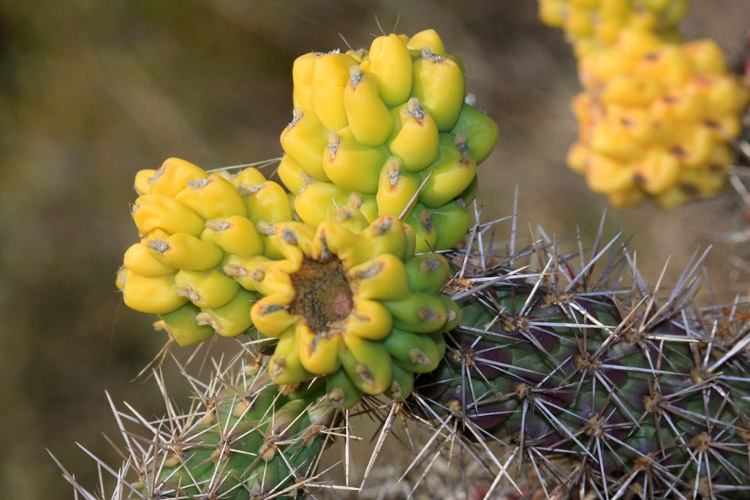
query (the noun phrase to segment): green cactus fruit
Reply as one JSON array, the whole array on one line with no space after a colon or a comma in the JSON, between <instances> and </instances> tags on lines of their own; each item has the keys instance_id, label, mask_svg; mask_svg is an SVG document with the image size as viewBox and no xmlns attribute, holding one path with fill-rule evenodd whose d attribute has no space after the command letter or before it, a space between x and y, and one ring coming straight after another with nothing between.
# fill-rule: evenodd
<instances>
[{"instance_id":1,"label":"green cactus fruit","mask_svg":"<svg viewBox=\"0 0 750 500\"><path fill-rule=\"evenodd\" d=\"M466 95L464 67L457 58L447 55L441 39L434 30L426 30L411 37L393 34L376 37L368 51L310 53L297 58L293 68L294 92L294 118L280 135L285 154L279 172L282 181L295 195L293 204L297 215L304 222L314 225L333 218L339 209L345 206L352 212L359 212L368 224L383 215L399 216L415 228L417 252L448 249L460 240L471 222L465 206L473 200L476 167L491 153L497 140L498 129L494 121L476 107L473 95ZM447 211L446 205L458 203Z\"/></svg>"}]
</instances>

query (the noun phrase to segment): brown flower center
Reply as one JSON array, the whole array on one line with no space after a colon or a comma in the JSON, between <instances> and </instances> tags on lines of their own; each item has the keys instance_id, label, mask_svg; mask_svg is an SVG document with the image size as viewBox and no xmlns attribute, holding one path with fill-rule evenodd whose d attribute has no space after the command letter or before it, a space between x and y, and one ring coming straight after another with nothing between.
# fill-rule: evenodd
<instances>
[{"instance_id":1,"label":"brown flower center","mask_svg":"<svg viewBox=\"0 0 750 500\"><path fill-rule=\"evenodd\" d=\"M324 261L314 260L306 257L297 271L290 275L292 285L295 291L295 297L290 306L290 313L304 317L313 333L318 334L329 332L333 330L343 330L347 319L353 307L353 291L344 271L343 265L339 259L334 256Z\"/></svg>"}]
</instances>

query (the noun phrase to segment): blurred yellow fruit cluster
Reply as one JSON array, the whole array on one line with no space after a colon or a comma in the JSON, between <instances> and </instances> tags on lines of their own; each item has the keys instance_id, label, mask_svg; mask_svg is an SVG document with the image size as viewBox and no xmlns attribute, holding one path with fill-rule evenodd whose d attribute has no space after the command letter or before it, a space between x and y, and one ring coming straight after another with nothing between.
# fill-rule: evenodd
<instances>
[{"instance_id":1,"label":"blurred yellow fruit cluster","mask_svg":"<svg viewBox=\"0 0 750 500\"><path fill-rule=\"evenodd\" d=\"M657 33L666 39L676 40L678 36L675 30L676 26L689 10L690 0L539 0L539 15L544 24L563 29L573 46L578 57L582 57L614 43L620 32L626 29L635 29Z\"/></svg>"},{"instance_id":2,"label":"blurred yellow fruit cluster","mask_svg":"<svg viewBox=\"0 0 750 500\"><path fill-rule=\"evenodd\" d=\"M304 54L293 65L293 119L281 134L281 143L285 153L278 171L281 180L295 196L293 206L301 221L314 225L337 216L363 228L382 215L401 217L416 231L417 252L451 248L463 237L471 221L465 206L473 199L477 184L476 167L492 152L498 137L497 124L476 106L472 94L466 95L464 69L460 59L447 54L440 36L432 28L411 36L392 34L376 37L368 50Z\"/></svg>"},{"instance_id":3,"label":"blurred yellow fruit cluster","mask_svg":"<svg viewBox=\"0 0 750 500\"><path fill-rule=\"evenodd\" d=\"M611 47L593 53L579 61L579 76L584 89L571 103L579 125L579 140L569 151L568 164L572 169L585 175L590 189L606 195L615 207L634 205L647 195L654 197L664 208L680 206L692 196L705 197L714 195L723 187L733 155L729 142L741 132L740 117L748 104L748 90L739 79L729 74L721 48L712 40L699 40L682 44L669 43L646 31L625 30Z\"/></svg>"}]
</instances>

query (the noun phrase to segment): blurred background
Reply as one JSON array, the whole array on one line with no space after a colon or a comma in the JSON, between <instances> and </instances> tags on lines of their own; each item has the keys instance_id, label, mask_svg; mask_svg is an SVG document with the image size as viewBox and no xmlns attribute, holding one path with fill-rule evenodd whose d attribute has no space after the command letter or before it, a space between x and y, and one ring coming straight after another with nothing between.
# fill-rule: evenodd
<instances>
[{"instance_id":1,"label":"blurred background","mask_svg":"<svg viewBox=\"0 0 750 500\"><path fill-rule=\"evenodd\" d=\"M500 125L501 137L495 153L481 166L480 202L485 220L511 214L515 185L519 191L519 232L524 241L541 224L550 235L565 236L579 228L592 235L607 203L586 189L583 179L563 166L565 154L577 131L567 103L578 90L575 62L561 32L544 27L537 19L535 0L370 1L180 0L72 0L57 2L0 0L0 326L0 497L23 499L72 498L73 493L44 449L48 447L83 484L95 485L97 467L74 443L78 442L112 464L120 462L102 435L118 434L104 395L107 390L115 401L128 400L148 418L162 413L163 405L154 381L131 381L162 347L165 338L151 331L152 318L125 308L115 288L114 277L125 249L138 237L129 215L134 172L143 168L157 168L167 156L180 156L207 169L280 157L279 134L291 117L291 66L297 56L312 50L326 51L346 45L367 48L381 29L411 34L431 26L438 30L449 52L464 59L469 89ZM707 266L718 296L725 299L748 289L747 276L729 267L731 249L719 240L731 214L729 197L666 213L649 204L629 211L608 211L605 235L624 230L645 277L653 283L668 256L672 258L665 282L672 284L696 247L718 242ZM712 36L726 49L730 60L739 58L750 19L748 0L697 0L682 28L687 37Z\"/></svg>"}]
</instances>

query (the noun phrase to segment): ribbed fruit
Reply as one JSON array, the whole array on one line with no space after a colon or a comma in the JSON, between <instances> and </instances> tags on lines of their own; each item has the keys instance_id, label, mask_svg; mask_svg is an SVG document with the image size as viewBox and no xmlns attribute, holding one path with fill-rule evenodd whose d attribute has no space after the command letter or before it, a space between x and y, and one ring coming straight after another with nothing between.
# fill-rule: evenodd
<instances>
[{"instance_id":1,"label":"ribbed fruit","mask_svg":"<svg viewBox=\"0 0 750 500\"><path fill-rule=\"evenodd\" d=\"M290 220L292 215L286 192L277 184L269 181L256 169L248 168L234 176L207 172L184 160L170 158L157 170L143 170L136 175L135 186L140 196L133 205L132 215L141 239L125 252L123 266L117 276L117 283L128 306L139 311L158 314L161 318L154 326L166 330L179 345L192 345L207 339L215 332L225 336L234 336L251 328L250 307L258 297L256 293L243 290L235 276L224 271L227 265L242 260L265 259L266 237L256 230L256 225Z\"/></svg>"},{"instance_id":2,"label":"ribbed fruit","mask_svg":"<svg viewBox=\"0 0 750 500\"><path fill-rule=\"evenodd\" d=\"M457 324L461 315L454 303L439 293L448 278L448 264L440 254L428 253L414 256L415 235L394 216L382 216L365 228L355 224L356 231L350 230L349 220L324 221L316 227L299 222L282 222L267 226L269 244L277 248L284 259L261 262L248 271L243 286L263 295L251 308L252 323L262 335L278 339L270 364L269 372L273 381L280 384L296 384L318 376L326 376L329 397L337 407L349 407L357 402L363 394L384 394L399 399L410 393L413 374L427 372L435 368L442 357L445 345L441 333Z\"/></svg>"},{"instance_id":3,"label":"ribbed fruit","mask_svg":"<svg viewBox=\"0 0 750 500\"><path fill-rule=\"evenodd\" d=\"M611 48L594 53L580 62L579 72L584 91L573 99L572 107L579 124L579 139L569 152L568 165L585 176L590 189L606 195L612 204L619 207L633 205L649 195L663 206L669 208L680 205L692 197L710 197L723 187L733 156L730 141L741 132L740 118L748 103L748 88L739 80L728 73L721 48L712 40L700 40L682 44L671 44L645 32L625 31Z\"/></svg>"},{"instance_id":4,"label":"ribbed fruit","mask_svg":"<svg viewBox=\"0 0 750 500\"><path fill-rule=\"evenodd\" d=\"M463 65L456 57L447 55L441 39L434 30L426 30L411 37L393 34L376 37L368 51L311 53L298 57L293 66L294 94L294 118L280 135L285 154L278 172L282 181L295 195L294 208L301 221L314 225L333 218L339 208L346 207L352 212L359 212L368 223L385 214L405 218L419 211L418 215L407 220L417 234L416 251L445 250L458 243L467 230L470 218L460 213L447 225L436 213L454 213L455 209L446 210L448 205L456 204L464 213L473 196L477 165L486 159L498 139L498 126L484 112L475 106L475 97L466 94Z\"/></svg>"},{"instance_id":5,"label":"ribbed fruit","mask_svg":"<svg viewBox=\"0 0 750 500\"><path fill-rule=\"evenodd\" d=\"M539 17L546 25L563 29L568 39L573 45L577 56L582 57L613 44L621 31L628 29L636 29L656 33L667 38L674 39L678 37L675 30L677 25L689 10L690 0L539 0Z\"/></svg>"}]
</instances>

